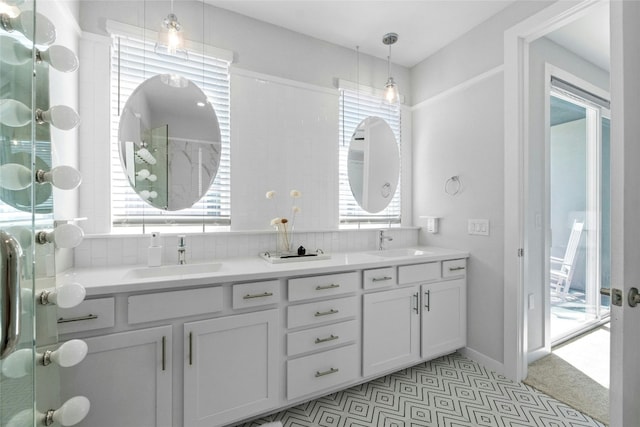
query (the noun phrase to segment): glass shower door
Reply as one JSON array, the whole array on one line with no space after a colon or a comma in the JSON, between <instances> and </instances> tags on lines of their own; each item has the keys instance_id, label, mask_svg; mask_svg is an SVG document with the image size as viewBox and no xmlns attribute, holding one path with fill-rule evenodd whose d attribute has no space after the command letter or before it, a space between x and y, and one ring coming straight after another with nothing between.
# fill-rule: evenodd
<instances>
[{"instance_id":1,"label":"glass shower door","mask_svg":"<svg viewBox=\"0 0 640 427\"><path fill-rule=\"evenodd\" d=\"M0 257L0 391L0 426L33 426L35 421L35 384L34 377L35 333L33 249L34 222L33 165L35 142L35 125L31 119L34 101L34 65L30 29L34 28L35 15L29 12L36 5L28 1L16 6L11 2L0 2L0 12L3 18L0 27ZM12 27L20 27L24 34Z\"/></svg>"}]
</instances>

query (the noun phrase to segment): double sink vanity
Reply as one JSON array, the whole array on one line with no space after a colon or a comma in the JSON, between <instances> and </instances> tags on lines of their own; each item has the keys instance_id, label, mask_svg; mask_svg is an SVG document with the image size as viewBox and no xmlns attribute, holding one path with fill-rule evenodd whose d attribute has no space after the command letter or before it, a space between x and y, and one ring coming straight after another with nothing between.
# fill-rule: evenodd
<instances>
[{"instance_id":1,"label":"double sink vanity","mask_svg":"<svg viewBox=\"0 0 640 427\"><path fill-rule=\"evenodd\" d=\"M83 426L228 426L343 389L451 352L466 346L466 252L432 247L418 247L369 252L335 253L329 258L310 261L272 264L258 257L229 259L210 263L165 266L69 270L59 278L60 283L76 281L85 284L88 299L73 309L57 309L60 341L82 337L90 351L83 363L69 370L61 369L62 399L79 394L87 396L93 404Z\"/></svg>"}]
</instances>

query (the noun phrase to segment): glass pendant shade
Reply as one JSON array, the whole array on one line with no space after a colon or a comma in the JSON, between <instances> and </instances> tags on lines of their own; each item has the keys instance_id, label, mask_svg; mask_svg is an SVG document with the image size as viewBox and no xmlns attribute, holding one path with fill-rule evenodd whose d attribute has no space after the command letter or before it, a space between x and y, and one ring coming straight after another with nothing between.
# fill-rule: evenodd
<instances>
[{"instance_id":1,"label":"glass pendant shade","mask_svg":"<svg viewBox=\"0 0 640 427\"><path fill-rule=\"evenodd\" d=\"M385 86L384 95L385 101L390 104L397 104L400 98L397 86L393 79L393 77L389 77L387 82Z\"/></svg>"},{"instance_id":2,"label":"glass pendant shade","mask_svg":"<svg viewBox=\"0 0 640 427\"><path fill-rule=\"evenodd\" d=\"M154 48L154 52L177 56L181 56L186 58L187 54L185 47L184 33L176 15L171 11L162 22L160 31L158 33L158 39Z\"/></svg>"},{"instance_id":3,"label":"glass pendant shade","mask_svg":"<svg viewBox=\"0 0 640 427\"><path fill-rule=\"evenodd\" d=\"M36 44L41 45L50 45L56 40L56 29L52 22L42 14L36 13L34 22L34 11L24 11L16 17L11 17L7 14L0 14L0 27L9 32L17 31Z\"/></svg>"}]
</instances>

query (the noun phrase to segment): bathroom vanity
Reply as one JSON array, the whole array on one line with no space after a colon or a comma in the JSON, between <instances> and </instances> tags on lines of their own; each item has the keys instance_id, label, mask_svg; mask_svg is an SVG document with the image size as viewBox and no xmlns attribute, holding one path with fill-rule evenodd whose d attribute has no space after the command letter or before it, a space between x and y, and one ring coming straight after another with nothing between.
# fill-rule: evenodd
<instances>
[{"instance_id":1,"label":"bathroom vanity","mask_svg":"<svg viewBox=\"0 0 640 427\"><path fill-rule=\"evenodd\" d=\"M466 343L466 252L429 247L386 251L334 254L328 259L272 265L257 257L224 260L214 263L151 268L144 267L72 270L58 278L60 283L75 281L84 283L88 298L79 307L58 311L60 339L83 338L90 350L84 362L70 370L61 370L63 399L70 395L85 394L92 403L90 413L81 425L97 427L120 426L215 426L232 425L248 419L343 389L462 348Z\"/></svg>"}]
</instances>

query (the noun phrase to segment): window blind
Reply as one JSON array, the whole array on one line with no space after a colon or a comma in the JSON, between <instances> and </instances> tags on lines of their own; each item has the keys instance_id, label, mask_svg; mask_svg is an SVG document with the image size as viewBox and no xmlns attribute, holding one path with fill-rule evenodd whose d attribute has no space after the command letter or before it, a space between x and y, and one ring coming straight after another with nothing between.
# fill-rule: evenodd
<instances>
[{"instance_id":1,"label":"window blind","mask_svg":"<svg viewBox=\"0 0 640 427\"><path fill-rule=\"evenodd\" d=\"M340 103L339 170L339 215L341 224L356 223L399 223L401 219L401 213L400 180L394 196L388 206L379 213L369 213L360 208L351 191L348 176L347 161L350 141L353 133L360 122L370 116L376 116L384 119L390 126L396 138L399 150L401 146L401 115L399 106L383 103L381 97L350 89L340 89Z\"/></svg>"},{"instance_id":2,"label":"window blind","mask_svg":"<svg viewBox=\"0 0 640 427\"><path fill-rule=\"evenodd\" d=\"M154 53L154 42L121 35L113 35L111 70L111 201L112 221L114 226L125 226L131 224L161 224L176 225L199 224L228 225L230 221L230 105L229 62L192 51L188 52L188 58L168 56ZM131 188L121 166L118 145L118 128L120 114L128 98L138 85L155 74L178 74L192 81L204 92L213 106L219 122L222 141L221 159L216 178L205 196L190 208L177 211L165 211L152 207L142 200Z\"/></svg>"}]
</instances>

